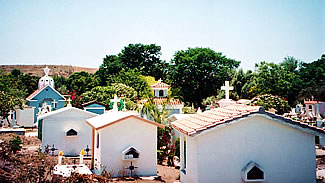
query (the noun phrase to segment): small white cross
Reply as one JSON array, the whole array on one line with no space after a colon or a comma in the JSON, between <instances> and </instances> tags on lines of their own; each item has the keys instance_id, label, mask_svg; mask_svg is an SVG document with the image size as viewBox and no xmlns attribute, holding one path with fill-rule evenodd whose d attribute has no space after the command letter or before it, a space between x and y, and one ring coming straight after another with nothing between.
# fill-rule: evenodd
<instances>
[{"instance_id":1,"label":"small white cross","mask_svg":"<svg viewBox=\"0 0 325 183\"><path fill-rule=\"evenodd\" d=\"M159 82L161 83L162 81L161 77L158 81Z\"/></svg>"},{"instance_id":2,"label":"small white cross","mask_svg":"<svg viewBox=\"0 0 325 183\"><path fill-rule=\"evenodd\" d=\"M114 99L111 99L110 102L114 102L112 111L115 112L119 111L118 110L118 108L117 103L120 102L120 99L117 98L117 94L116 96L115 94Z\"/></svg>"},{"instance_id":3,"label":"small white cross","mask_svg":"<svg viewBox=\"0 0 325 183\"><path fill-rule=\"evenodd\" d=\"M68 101L67 107L72 107L71 102L72 101L70 97L69 97L67 101Z\"/></svg>"},{"instance_id":4,"label":"small white cross","mask_svg":"<svg viewBox=\"0 0 325 183\"><path fill-rule=\"evenodd\" d=\"M58 107L57 106L57 102L58 103L55 99L52 101L53 107L54 108Z\"/></svg>"},{"instance_id":5,"label":"small white cross","mask_svg":"<svg viewBox=\"0 0 325 183\"><path fill-rule=\"evenodd\" d=\"M46 65L46 68L44 68L45 75L48 76L48 75L50 71L50 70Z\"/></svg>"},{"instance_id":6,"label":"small white cross","mask_svg":"<svg viewBox=\"0 0 325 183\"><path fill-rule=\"evenodd\" d=\"M229 86L229 81L225 81L225 86L223 86L222 85L221 90L225 90L225 94L226 100L229 100L229 91L234 89L233 88L232 86Z\"/></svg>"}]
</instances>

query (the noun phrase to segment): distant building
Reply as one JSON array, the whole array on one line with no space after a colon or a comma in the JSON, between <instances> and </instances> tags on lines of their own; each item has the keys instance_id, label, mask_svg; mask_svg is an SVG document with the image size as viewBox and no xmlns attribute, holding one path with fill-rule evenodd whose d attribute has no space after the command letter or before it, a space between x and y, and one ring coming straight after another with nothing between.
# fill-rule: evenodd
<instances>
[{"instance_id":1,"label":"distant building","mask_svg":"<svg viewBox=\"0 0 325 183\"><path fill-rule=\"evenodd\" d=\"M45 74L46 75L41 78L40 79L38 85L38 89L31 94L31 95L26 98L28 107L29 106L34 107L33 121L35 122L37 121L37 117L39 114L43 114L50 111L58 109L63 108L65 104L65 97L61 95L58 91L55 90L54 86L54 82L52 78L48 75L50 70L46 67L44 70ZM23 122L17 121L18 125L20 123L25 123ZM21 119L25 119L22 116Z\"/></svg>"},{"instance_id":2,"label":"distant building","mask_svg":"<svg viewBox=\"0 0 325 183\"><path fill-rule=\"evenodd\" d=\"M266 111L262 107L254 106L247 106L239 104L234 104L226 107L218 108L211 110L172 122L171 126L180 132L180 160L181 164L180 179L183 183L191 182L193 183L218 182L222 183L227 182L316 182L315 135L324 136L325 134L323 130L319 128L310 126Z\"/></svg>"},{"instance_id":3,"label":"distant building","mask_svg":"<svg viewBox=\"0 0 325 183\"><path fill-rule=\"evenodd\" d=\"M105 112L106 104L100 103L102 102L95 101L91 101L83 104L82 105L84 109L84 110L98 114L104 114Z\"/></svg>"}]
</instances>

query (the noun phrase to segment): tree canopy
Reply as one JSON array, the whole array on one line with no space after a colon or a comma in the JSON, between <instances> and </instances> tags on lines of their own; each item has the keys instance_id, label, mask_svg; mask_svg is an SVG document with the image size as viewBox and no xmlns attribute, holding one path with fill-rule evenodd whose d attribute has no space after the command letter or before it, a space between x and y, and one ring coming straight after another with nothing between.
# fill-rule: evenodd
<instances>
[{"instance_id":1,"label":"tree canopy","mask_svg":"<svg viewBox=\"0 0 325 183\"><path fill-rule=\"evenodd\" d=\"M218 53L209 48L189 48L186 50L182 50L175 53L174 57L171 62L169 73L169 80L172 84L172 86L180 89L180 95L182 95L185 101L196 104L196 106L201 105L202 100L207 97L216 94L217 90L221 87L225 80L231 80L231 73L239 66L240 62L233 59L230 59L220 53Z\"/></svg>"}]
</instances>

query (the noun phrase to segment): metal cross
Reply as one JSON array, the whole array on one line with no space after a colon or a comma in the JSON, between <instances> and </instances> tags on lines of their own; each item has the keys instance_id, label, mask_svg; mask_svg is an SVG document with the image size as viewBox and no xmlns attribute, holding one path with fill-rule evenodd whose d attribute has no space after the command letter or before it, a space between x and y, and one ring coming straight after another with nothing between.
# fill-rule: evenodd
<instances>
[{"instance_id":1,"label":"metal cross","mask_svg":"<svg viewBox=\"0 0 325 183\"><path fill-rule=\"evenodd\" d=\"M52 147L50 150L52 152L52 156L54 156L54 153L57 149L58 151L58 149L54 147L54 143Z\"/></svg>"},{"instance_id":2,"label":"metal cross","mask_svg":"<svg viewBox=\"0 0 325 183\"><path fill-rule=\"evenodd\" d=\"M88 144L85 150L86 152L86 156L89 156L89 154L88 154L91 149L88 147Z\"/></svg>"}]
</instances>

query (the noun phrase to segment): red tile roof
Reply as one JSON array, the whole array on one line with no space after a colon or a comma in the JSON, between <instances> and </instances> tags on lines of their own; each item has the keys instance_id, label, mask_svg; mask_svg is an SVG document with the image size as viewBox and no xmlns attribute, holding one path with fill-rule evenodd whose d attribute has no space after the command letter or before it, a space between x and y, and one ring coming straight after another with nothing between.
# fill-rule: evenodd
<instances>
[{"instance_id":1,"label":"red tile roof","mask_svg":"<svg viewBox=\"0 0 325 183\"><path fill-rule=\"evenodd\" d=\"M325 103L325 102L321 101L305 101L304 104L312 104L321 103Z\"/></svg>"},{"instance_id":2,"label":"red tile roof","mask_svg":"<svg viewBox=\"0 0 325 183\"><path fill-rule=\"evenodd\" d=\"M47 86L49 86L47 85L45 86L44 86L41 88L36 90L30 95L26 98L26 100L30 100L34 97Z\"/></svg>"},{"instance_id":3,"label":"red tile roof","mask_svg":"<svg viewBox=\"0 0 325 183\"><path fill-rule=\"evenodd\" d=\"M308 128L319 133L325 133L322 129L315 127L287 118L265 111L263 107L257 106L248 106L241 104L235 104L225 107L221 108L217 108L208 111L175 121L171 123L171 126L177 130L187 135L194 135L198 133L208 129L212 127L215 127L222 124L228 123L234 120L239 118L246 117L251 114L258 113L266 114L274 118L278 118L285 122L290 124L297 125L303 128Z\"/></svg>"},{"instance_id":4,"label":"red tile roof","mask_svg":"<svg viewBox=\"0 0 325 183\"><path fill-rule=\"evenodd\" d=\"M153 104L158 105L162 105L166 102L167 98L154 98L153 100ZM180 101L178 100L180 99L175 99L173 98L169 100L167 104L168 105L184 105L184 103ZM142 99L144 100L141 100L137 102L138 104L145 103L149 100L145 99Z\"/></svg>"},{"instance_id":5,"label":"red tile roof","mask_svg":"<svg viewBox=\"0 0 325 183\"><path fill-rule=\"evenodd\" d=\"M103 103L99 102L95 100L82 104L83 107L85 107L92 104L97 104L102 105L106 107L107 107L107 105Z\"/></svg>"},{"instance_id":6,"label":"red tile roof","mask_svg":"<svg viewBox=\"0 0 325 183\"><path fill-rule=\"evenodd\" d=\"M151 88L167 88L171 87L167 84L162 82L157 82L159 83L156 83L152 85L151 84Z\"/></svg>"}]
</instances>

